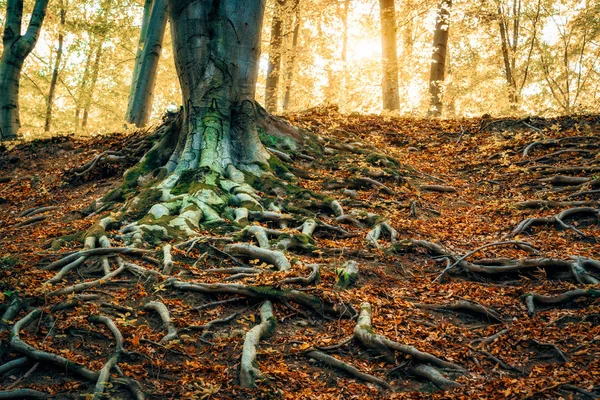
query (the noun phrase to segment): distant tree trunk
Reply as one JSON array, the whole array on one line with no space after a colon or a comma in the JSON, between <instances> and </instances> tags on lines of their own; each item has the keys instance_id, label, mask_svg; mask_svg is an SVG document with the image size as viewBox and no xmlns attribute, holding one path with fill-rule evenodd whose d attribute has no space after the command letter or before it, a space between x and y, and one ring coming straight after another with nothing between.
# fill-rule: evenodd
<instances>
[{"instance_id":1,"label":"distant tree trunk","mask_svg":"<svg viewBox=\"0 0 600 400\"><path fill-rule=\"evenodd\" d=\"M511 50L514 56L516 49L518 35L518 25L515 25L514 39L514 43L511 47L508 29L508 24L501 5L498 8L499 24L501 40L501 46L504 64L505 76L509 91L509 100L512 109L516 108L517 101L518 103L516 81L514 75L515 60L511 60Z\"/></svg>"},{"instance_id":2,"label":"distant tree trunk","mask_svg":"<svg viewBox=\"0 0 600 400\"><path fill-rule=\"evenodd\" d=\"M151 8L151 12L145 27L142 22L142 30L140 34L140 43L142 46L138 61L138 55L136 55L136 61L126 116L127 123L135 123L138 128L147 124L151 115L154 91L158 67L167 20L166 0L154 0Z\"/></svg>"},{"instance_id":3,"label":"distant tree trunk","mask_svg":"<svg viewBox=\"0 0 600 400\"><path fill-rule=\"evenodd\" d=\"M396 25L394 0L380 0L381 42L382 40L382 83L383 105L383 110L399 110L398 68L396 42Z\"/></svg>"},{"instance_id":4,"label":"distant tree trunk","mask_svg":"<svg viewBox=\"0 0 600 400\"><path fill-rule=\"evenodd\" d=\"M442 110L441 85L445 78L446 57L449 31L449 18L450 14L451 0L442 0L439 8L433 40L433 49L430 72L429 86L429 90L431 98L431 106L429 114L433 116L441 116Z\"/></svg>"},{"instance_id":5,"label":"distant tree trunk","mask_svg":"<svg viewBox=\"0 0 600 400\"><path fill-rule=\"evenodd\" d=\"M298 42L301 20L299 2L299 0L295 0L295 6L294 4L295 11L293 17L293 25L292 42L286 65L285 86L284 97L282 103L282 107L284 112L288 111L290 103L292 86L296 64L296 54Z\"/></svg>"},{"instance_id":6,"label":"distant tree trunk","mask_svg":"<svg viewBox=\"0 0 600 400\"><path fill-rule=\"evenodd\" d=\"M344 0L344 7L342 13L342 23L343 27L342 40L342 49L341 53L342 67L341 92L341 99L340 103L344 105L347 104L348 81L347 60L348 36L348 19L350 7L350 0Z\"/></svg>"},{"instance_id":7,"label":"distant tree trunk","mask_svg":"<svg viewBox=\"0 0 600 400\"><path fill-rule=\"evenodd\" d=\"M140 29L140 33L136 50L136 55L134 63L134 67L132 77L132 81L128 98L128 107L125 114L125 120L129 122L129 117L130 111L137 86L142 65L142 57L144 46L147 36L148 26L153 4L153 0L145 0L142 19Z\"/></svg>"},{"instance_id":8,"label":"distant tree trunk","mask_svg":"<svg viewBox=\"0 0 600 400\"><path fill-rule=\"evenodd\" d=\"M19 82L22 69L25 59L33 49L37 41L46 12L48 0L37 0L34 7L26 33L21 35L23 7L23 0L8 0L7 4L3 40L3 49L0 64L0 140L10 140L16 138L20 127L19 112Z\"/></svg>"},{"instance_id":9,"label":"distant tree trunk","mask_svg":"<svg viewBox=\"0 0 600 400\"><path fill-rule=\"evenodd\" d=\"M49 132L51 128L52 114L54 100L60 65L63 53L64 35L64 29L66 21L66 13L67 7L62 0L59 1L60 12L60 23L57 49L55 62L53 67L46 107L44 131Z\"/></svg>"},{"instance_id":10,"label":"distant tree trunk","mask_svg":"<svg viewBox=\"0 0 600 400\"><path fill-rule=\"evenodd\" d=\"M94 55L94 59L91 72L91 77L89 86L85 97L85 101L83 105L83 111L82 128L85 130L87 126L89 112L91 107L95 90L95 87L97 83L103 49L104 40L100 40L100 42L97 47Z\"/></svg>"},{"instance_id":11,"label":"distant tree trunk","mask_svg":"<svg viewBox=\"0 0 600 400\"><path fill-rule=\"evenodd\" d=\"M279 73L281 65L281 53L283 22L283 17L286 0L276 0L275 7L271 28L271 34L268 58L268 63L266 83L265 94L265 107L267 111L273 113L277 112L278 104Z\"/></svg>"},{"instance_id":12,"label":"distant tree trunk","mask_svg":"<svg viewBox=\"0 0 600 400\"><path fill-rule=\"evenodd\" d=\"M80 127L80 122L81 112L84 105L87 87L90 76L91 71L94 52L95 48L93 44L90 44L82 77L81 82L78 89L75 101L75 112L74 131L77 133Z\"/></svg>"}]
</instances>

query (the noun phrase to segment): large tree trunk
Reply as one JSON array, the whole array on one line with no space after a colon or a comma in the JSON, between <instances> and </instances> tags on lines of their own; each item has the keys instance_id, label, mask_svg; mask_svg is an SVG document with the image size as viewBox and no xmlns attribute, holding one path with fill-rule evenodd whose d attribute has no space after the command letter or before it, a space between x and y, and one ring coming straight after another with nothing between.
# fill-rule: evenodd
<instances>
[{"instance_id":1,"label":"large tree trunk","mask_svg":"<svg viewBox=\"0 0 600 400\"><path fill-rule=\"evenodd\" d=\"M431 106L429 114L433 116L437 116L441 115L443 105L441 95L441 86L445 78L446 57L449 31L449 18L450 14L451 0L442 0L439 8L433 40L433 51L430 72L430 83L429 90L431 98Z\"/></svg>"},{"instance_id":2,"label":"large tree trunk","mask_svg":"<svg viewBox=\"0 0 600 400\"><path fill-rule=\"evenodd\" d=\"M151 14L145 27L142 22L142 29L140 35L141 52L136 57L136 62L126 116L127 123L135 123L138 128L147 124L151 114L155 83L157 74L158 66L167 19L166 0L154 0L151 9Z\"/></svg>"},{"instance_id":3,"label":"large tree trunk","mask_svg":"<svg viewBox=\"0 0 600 400\"><path fill-rule=\"evenodd\" d=\"M20 128L19 111L19 80L25 58L33 49L37 41L46 12L48 0L36 0L34 8L26 33L21 35L23 7L23 0L8 0L3 37L3 50L0 62L0 140L10 140L16 137Z\"/></svg>"},{"instance_id":4,"label":"large tree trunk","mask_svg":"<svg viewBox=\"0 0 600 400\"><path fill-rule=\"evenodd\" d=\"M273 18L272 20L271 33L266 83L265 94L265 107L268 112L277 112L278 104L279 75L281 64L281 55L284 9L286 4L286 0L276 0Z\"/></svg>"},{"instance_id":5,"label":"large tree trunk","mask_svg":"<svg viewBox=\"0 0 600 400\"><path fill-rule=\"evenodd\" d=\"M396 30L395 9L394 0L380 0L381 39L382 43L382 83L383 105L383 110L399 110L398 68L396 42Z\"/></svg>"},{"instance_id":6,"label":"large tree trunk","mask_svg":"<svg viewBox=\"0 0 600 400\"><path fill-rule=\"evenodd\" d=\"M263 0L199 0L183 1L169 0L169 16L171 23L175 62L181 86L184 106L184 123L178 146L167 164L170 177L163 182L163 187L169 187L175 184L182 173L188 170L203 167L218 174L231 173L231 165L237 169L259 171L267 162L269 156L259 139L256 127L257 109L254 101L264 4Z\"/></svg>"},{"instance_id":7,"label":"large tree trunk","mask_svg":"<svg viewBox=\"0 0 600 400\"><path fill-rule=\"evenodd\" d=\"M58 45L54 64L52 74L47 101L45 118L44 131L49 132L51 128L52 114L54 100L60 65L63 53L64 37L64 29L66 21L66 15L67 7L62 0L59 2L60 6L60 23L58 41Z\"/></svg>"}]
</instances>

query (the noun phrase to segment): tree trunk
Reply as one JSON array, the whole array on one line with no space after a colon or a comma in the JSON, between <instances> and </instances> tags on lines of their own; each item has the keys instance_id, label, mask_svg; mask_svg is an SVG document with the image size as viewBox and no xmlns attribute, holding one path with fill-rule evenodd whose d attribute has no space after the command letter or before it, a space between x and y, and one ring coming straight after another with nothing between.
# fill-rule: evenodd
<instances>
[{"instance_id":1,"label":"tree trunk","mask_svg":"<svg viewBox=\"0 0 600 400\"><path fill-rule=\"evenodd\" d=\"M81 126L85 130L87 126L88 117L90 108L92 103L99 72L100 65L103 49L104 39L101 39L96 50L94 55L94 59L91 71L91 77L89 86L85 96L85 100L83 106L83 117Z\"/></svg>"},{"instance_id":2,"label":"tree trunk","mask_svg":"<svg viewBox=\"0 0 600 400\"><path fill-rule=\"evenodd\" d=\"M167 17L166 4L166 0L154 0L150 16L146 27L142 26L142 30L140 38L143 48L139 57L136 55L136 63L126 117L127 122L134 123L139 127L143 126L147 124L151 115L155 83L158 69L158 64L162 48L162 44L166 27ZM145 38L141 37L145 34Z\"/></svg>"},{"instance_id":3,"label":"tree trunk","mask_svg":"<svg viewBox=\"0 0 600 400\"><path fill-rule=\"evenodd\" d=\"M232 168L258 172L267 163L269 156L259 139L256 125L257 111L254 99L260 49L261 30L264 10L264 0L199 0L183 1L169 0L169 16L171 23L175 62L181 86L184 106L184 123L178 146L167 164L167 171L172 173L163 183L163 187L172 187L184 171L201 167L222 175L227 171L230 176Z\"/></svg>"},{"instance_id":4,"label":"tree trunk","mask_svg":"<svg viewBox=\"0 0 600 400\"><path fill-rule=\"evenodd\" d=\"M134 63L134 67L132 77L132 81L128 98L128 107L125 116L125 120L129 123L129 116L138 83L141 67L142 69L142 57L144 46L147 36L148 26L153 4L153 0L145 0L142 20L140 28L140 34L136 51L136 55Z\"/></svg>"},{"instance_id":5,"label":"tree trunk","mask_svg":"<svg viewBox=\"0 0 600 400\"><path fill-rule=\"evenodd\" d=\"M441 86L445 78L446 55L449 31L449 15L451 4L451 0L442 0L439 8L433 40L433 51L430 72L430 85L429 90L431 98L431 106L429 114L433 116L440 116L442 112Z\"/></svg>"},{"instance_id":6,"label":"tree trunk","mask_svg":"<svg viewBox=\"0 0 600 400\"><path fill-rule=\"evenodd\" d=\"M380 0L381 42L382 40L382 80L383 110L399 110L398 70L398 65L396 43L396 30L395 9L394 0Z\"/></svg>"},{"instance_id":7,"label":"tree trunk","mask_svg":"<svg viewBox=\"0 0 600 400\"><path fill-rule=\"evenodd\" d=\"M25 58L33 49L37 41L46 12L48 0L36 0L34 8L26 33L21 35L23 7L23 0L8 0L3 37L3 50L0 62L0 140L10 140L16 138L20 127L19 114L19 80Z\"/></svg>"},{"instance_id":8,"label":"tree trunk","mask_svg":"<svg viewBox=\"0 0 600 400\"><path fill-rule=\"evenodd\" d=\"M66 21L66 12L67 8L62 0L59 2L60 6L60 24L58 40L58 44L55 62L53 68L47 101L46 108L44 131L49 132L51 128L52 112L60 65L63 53L64 35L64 29Z\"/></svg>"},{"instance_id":9,"label":"tree trunk","mask_svg":"<svg viewBox=\"0 0 600 400\"><path fill-rule=\"evenodd\" d=\"M90 72L91 74L93 56L95 47L91 43L86 59L84 70L75 101L75 112L74 131L78 132L80 125L80 120L81 112L83 108L85 103L85 99L88 82L90 78Z\"/></svg>"},{"instance_id":10,"label":"tree trunk","mask_svg":"<svg viewBox=\"0 0 600 400\"><path fill-rule=\"evenodd\" d=\"M296 65L296 54L298 42L301 20L299 2L299 0L295 0L295 6L294 4L295 12L293 18L293 30L291 47L287 58L285 80L285 88L284 97L282 103L282 108L284 112L288 111L290 106L291 91Z\"/></svg>"},{"instance_id":11,"label":"tree trunk","mask_svg":"<svg viewBox=\"0 0 600 400\"><path fill-rule=\"evenodd\" d=\"M281 52L282 42L283 20L284 9L286 4L286 0L277 0L275 4L275 8L272 21L269 54L265 93L265 107L267 111L273 113L277 112L278 104L279 73L281 64Z\"/></svg>"},{"instance_id":12,"label":"tree trunk","mask_svg":"<svg viewBox=\"0 0 600 400\"><path fill-rule=\"evenodd\" d=\"M505 76L509 91L509 99L512 109L516 108L516 104L518 101L516 94L516 82L514 76L513 65L511 62L511 58L510 51L512 47L510 46L506 19L501 5L498 9L499 23L501 38L501 46L505 70Z\"/></svg>"}]
</instances>

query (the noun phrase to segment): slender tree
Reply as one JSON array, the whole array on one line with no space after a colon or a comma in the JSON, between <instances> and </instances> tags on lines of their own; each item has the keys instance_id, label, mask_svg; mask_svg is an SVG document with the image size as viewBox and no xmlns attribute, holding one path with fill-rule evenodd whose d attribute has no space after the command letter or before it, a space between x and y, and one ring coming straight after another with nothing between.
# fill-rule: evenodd
<instances>
[{"instance_id":1,"label":"slender tree","mask_svg":"<svg viewBox=\"0 0 600 400\"><path fill-rule=\"evenodd\" d=\"M381 37L382 47L382 88L383 110L395 110L399 109L398 68L396 34L396 17L394 0L379 0L380 10Z\"/></svg>"},{"instance_id":2,"label":"slender tree","mask_svg":"<svg viewBox=\"0 0 600 400\"><path fill-rule=\"evenodd\" d=\"M282 108L284 112L289 110L290 104L292 87L296 65L296 55L298 46L299 34L302 21L301 17L299 0L294 0L294 12L290 19L292 23L292 39L289 51L286 53L285 74L285 87L284 96L282 102Z\"/></svg>"},{"instance_id":3,"label":"slender tree","mask_svg":"<svg viewBox=\"0 0 600 400\"><path fill-rule=\"evenodd\" d=\"M140 41L141 51L138 46L131 89L126 116L126 121L130 123L134 123L139 127L146 125L150 118L152 108L153 98L158 67L167 20L167 5L165 0L155 0L152 2L151 11L148 18L147 14L148 2L146 2L144 17L147 21L142 21L142 28L140 34Z\"/></svg>"},{"instance_id":4,"label":"slender tree","mask_svg":"<svg viewBox=\"0 0 600 400\"><path fill-rule=\"evenodd\" d=\"M271 27L271 34L269 50L268 65L265 92L265 107L268 112L277 112L278 104L279 78L282 53L281 54L284 17L286 0L276 0L274 12Z\"/></svg>"},{"instance_id":5,"label":"slender tree","mask_svg":"<svg viewBox=\"0 0 600 400\"><path fill-rule=\"evenodd\" d=\"M66 22L66 16L68 5L63 0L59 0L59 12L60 18L58 39L58 43L52 73L46 105L46 110L44 128L44 132L49 132L51 128L53 106L58 79L60 66L63 54L64 38L64 30Z\"/></svg>"},{"instance_id":6,"label":"slender tree","mask_svg":"<svg viewBox=\"0 0 600 400\"><path fill-rule=\"evenodd\" d=\"M16 138L20 127L19 112L19 81L25 59L33 49L38 39L48 4L48 0L36 0L34 8L25 34L21 34L23 8L23 0L8 0L4 27L2 56L0 62L0 140L10 140Z\"/></svg>"},{"instance_id":7,"label":"slender tree","mask_svg":"<svg viewBox=\"0 0 600 400\"><path fill-rule=\"evenodd\" d=\"M443 105L441 95L441 86L445 78L446 59L449 30L449 23L451 0L442 0L439 7L433 39L433 49L431 63L429 83L429 91L431 98L431 105L429 114L433 116L437 116L441 115Z\"/></svg>"}]
</instances>

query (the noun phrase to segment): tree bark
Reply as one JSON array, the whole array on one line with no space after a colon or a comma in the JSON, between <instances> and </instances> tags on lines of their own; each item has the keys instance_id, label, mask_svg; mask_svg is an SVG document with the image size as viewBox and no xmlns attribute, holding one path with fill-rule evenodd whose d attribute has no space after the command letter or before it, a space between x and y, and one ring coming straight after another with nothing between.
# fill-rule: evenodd
<instances>
[{"instance_id":1,"label":"tree bark","mask_svg":"<svg viewBox=\"0 0 600 400\"><path fill-rule=\"evenodd\" d=\"M45 132L49 132L51 128L53 104L54 102L56 87L58 79L60 64L62 60L64 40L64 29L66 22L66 17L67 7L62 0L59 2L60 12L60 23L58 39L58 44L55 62L53 68L50 84L46 107L44 130Z\"/></svg>"},{"instance_id":2,"label":"tree bark","mask_svg":"<svg viewBox=\"0 0 600 400\"><path fill-rule=\"evenodd\" d=\"M509 100L511 104L511 108L515 108L518 101L517 96L516 82L514 74L515 61L511 62L511 50L513 53L516 49L516 42L515 42L514 47L509 44L508 27L505 15L501 6L499 6L498 11L499 26L500 32L501 46L504 64L505 76L509 91ZM516 40L517 36L515 36L515 40Z\"/></svg>"},{"instance_id":3,"label":"tree bark","mask_svg":"<svg viewBox=\"0 0 600 400\"><path fill-rule=\"evenodd\" d=\"M431 107L429 113L432 116L440 116L442 113L441 85L445 78L446 55L449 31L449 18L450 14L451 0L442 0L439 8L433 40L433 51L430 72L430 85L429 90L431 98Z\"/></svg>"},{"instance_id":4,"label":"tree bark","mask_svg":"<svg viewBox=\"0 0 600 400\"><path fill-rule=\"evenodd\" d=\"M382 83L383 105L383 110L399 110L398 68L397 52L396 43L396 26L395 7L394 0L380 0L381 39L382 43Z\"/></svg>"},{"instance_id":5,"label":"tree bark","mask_svg":"<svg viewBox=\"0 0 600 400\"><path fill-rule=\"evenodd\" d=\"M168 5L171 24L175 62L181 86L184 106L184 122L180 141L166 166L170 176L162 183L163 187L172 187L184 171L202 167L218 174L231 173L232 168L259 171L268 160L269 156L259 139L256 126L257 108L254 99L260 49L261 30L265 3L261 0L197 0L185 1L169 0Z\"/></svg>"},{"instance_id":6,"label":"tree bark","mask_svg":"<svg viewBox=\"0 0 600 400\"><path fill-rule=\"evenodd\" d=\"M0 62L0 140L10 140L16 138L20 127L18 98L19 94L19 81L24 61L36 44L46 12L48 0L36 0L34 8L26 33L21 35L23 7L23 0L8 0L3 37L3 50Z\"/></svg>"},{"instance_id":7,"label":"tree bark","mask_svg":"<svg viewBox=\"0 0 600 400\"><path fill-rule=\"evenodd\" d=\"M132 77L132 81L128 98L128 107L125 114L125 120L129 123L129 116L133 100L138 83L141 67L142 69L142 56L145 42L147 36L148 26L153 4L153 0L145 0L142 20L140 28L140 34L136 51L136 55L134 63L134 67Z\"/></svg>"},{"instance_id":8,"label":"tree bark","mask_svg":"<svg viewBox=\"0 0 600 400\"><path fill-rule=\"evenodd\" d=\"M136 124L136 126L141 127L147 124L151 115L154 91L159 62L167 19L166 0L153 0L151 13L146 27L142 26L142 31L140 35L140 42L143 46L138 62L136 54L136 62L126 117L127 122ZM147 36L142 39L142 35Z\"/></svg>"},{"instance_id":9,"label":"tree bark","mask_svg":"<svg viewBox=\"0 0 600 400\"><path fill-rule=\"evenodd\" d=\"M99 72L101 60L103 49L104 39L102 39L98 45L94 54L94 59L91 71L91 79L87 92L86 90L85 101L83 107L83 117L81 126L85 131L87 124L89 113L92 103Z\"/></svg>"},{"instance_id":10,"label":"tree bark","mask_svg":"<svg viewBox=\"0 0 600 400\"><path fill-rule=\"evenodd\" d=\"M279 75L281 64L281 56L284 9L286 5L286 0L276 0L275 7L271 28L271 33L266 83L265 94L265 107L268 112L273 113L277 112L278 104Z\"/></svg>"},{"instance_id":11,"label":"tree bark","mask_svg":"<svg viewBox=\"0 0 600 400\"><path fill-rule=\"evenodd\" d=\"M295 0L295 4L294 6L295 10L293 18L293 27L291 47L287 57L285 80L285 88L284 97L282 103L282 108L284 112L289 111L293 79L296 66L296 54L301 23L301 17L300 13L299 0Z\"/></svg>"}]
</instances>

